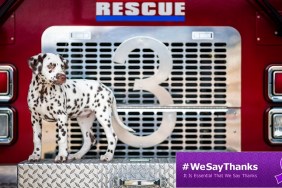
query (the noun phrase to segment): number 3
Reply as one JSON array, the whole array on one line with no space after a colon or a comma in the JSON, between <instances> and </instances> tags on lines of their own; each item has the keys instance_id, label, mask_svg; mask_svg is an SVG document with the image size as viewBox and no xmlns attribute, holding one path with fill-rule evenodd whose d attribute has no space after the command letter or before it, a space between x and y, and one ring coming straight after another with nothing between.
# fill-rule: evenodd
<instances>
[{"instance_id":1,"label":"number 3","mask_svg":"<svg viewBox=\"0 0 282 188\"><path fill-rule=\"evenodd\" d=\"M113 61L117 63L124 63L128 57L129 53L137 48L147 48L151 49L158 55L159 59L159 68L157 72L154 76L144 79L139 80L135 80L134 86L134 90L144 90L148 91L152 93L156 96L160 103L160 107L164 108L169 105L173 105L173 100L169 92L164 88L159 85L167 79L171 73L172 69L172 60L171 53L163 43L153 38L147 37L140 36L131 38L123 42L117 49L113 57ZM162 142L170 136L174 128L176 120L176 112L166 110L163 114L162 122L158 130L150 135L142 137L143 136L137 136L121 128L114 119L113 122L113 126L116 133L119 139L123 142L131 146L136 147L150 147L158 144Z\"/></svg>"}]
</instances>

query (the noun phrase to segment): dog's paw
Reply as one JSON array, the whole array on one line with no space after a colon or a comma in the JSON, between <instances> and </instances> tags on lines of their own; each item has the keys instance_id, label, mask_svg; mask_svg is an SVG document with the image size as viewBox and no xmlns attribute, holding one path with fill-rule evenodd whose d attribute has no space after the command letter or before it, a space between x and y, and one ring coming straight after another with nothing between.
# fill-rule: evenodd
<instances>
[{"instance_id":1,"label":"dog's paw","mask_svg":"<svg viewBox=\"0 0 282 188\"><path fill-rule=\"evenodd\" d=\"M113 158L113 154L108 152L104 155L101 155L100 160L103 161L107 161L108 162L112 160Z\"/></svg>"},{"instance_id":2,"label":"dog's paw","mask_svg":"<svg viewBox=\"0 0 282 188\"><path fill-rule=\"evenodd\" d=\"M67 158L67 154L66 156L62 155L57 155L55 159L55 163L61 163L66 162L68 157Z\"/></svg>"},{"instance_id":3,"label":"dog's paw","mask_svg":"<svg viewBox=\"0 0 282 188\"><path fill-rule=\"evenodd\" d=\"M40 160L41 159L40 155L37 155L33 154L29 156L28 161L32 162L36 162Z\"/></svg>"}]
</instances>

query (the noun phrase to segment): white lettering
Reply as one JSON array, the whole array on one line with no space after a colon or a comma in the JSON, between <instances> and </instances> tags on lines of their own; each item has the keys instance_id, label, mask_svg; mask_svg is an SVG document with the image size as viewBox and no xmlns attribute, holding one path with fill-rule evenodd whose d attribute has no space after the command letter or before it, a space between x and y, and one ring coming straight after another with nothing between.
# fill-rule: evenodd
<instances>
[{"instance_id":1,"label":"white lettering","mask_svg":"<svg viewBox=\"0 0 282 188\"><path fill-rule=\"evenodd\" d=\"M194 170L209 171L213 171L222 172L223 170L228 171L257 171L259 167L258 166L257 164L254 165L249 163L245 164L236 164L230 163L216 164L208 163L204 164L196 163L190 163L190 169L194 171Z\"/></svg>"},{"instance_id":2,"label":"white lettering","mask_svg":"<svg viewBox=\"0 0 282 188\"><path fill-rule=\"evenodd\" d=\"M117 3L113 3L112 7L113 5L113 9L112 12L113 10L113 15L123 15L123 3L121 2L115 2Z\"/></svg>"},{"instance_id":3,"label":"white lettering","mask_svg":"<svg viewBox=\"0 0 282 188\"><path fill-rule=\"evenodd\" d=\"M172 10L173 12L172 3L170 2L166 3L159 3L158 11L159 15L165 16L169 16L173 14Z\"/></svg>"},{"instance_id":4,"label":"white lettering","mask_svg":"<svg viewBox=\"0 0 282 188\"><path fill-rule=\"evenodd\" d=\"M110 5L112 4L105 2L97 2L96 5L96 15L110 15Z\"/></svg>"},{"instance_id":5,"label":"white lettering","mask_svg":"<svg viewBox=\"0 0 282 188\"><path fill-rule=\"evenodd\" d=\"M191 163L190 166L192 170L199 170L200 168L200 163Z\"/></svg>"},{"instance_id":6,"label":"white lettering","mask_svg":"<svg viewBox=\"0 0 282 188\"><path fill-rule=\"evenodd\" d=\"M219 173L220 172L221 172L223 168L223 165L217 165Z\"/></svg>"},{"instance_id":7,"label":"white lettering","mask_svg":"<svg viewBox=\"0 0 282 188\"><path fill-rule=\"evenodd\" d=\"M175 3L175 15L178 16L185 16L185 3L183 2L177 2L179 3Z\"/></svg>"},{"instance_id":8,"label":"white lettering","mask_svg":"<svg viewBox=\"0 0 282 188\"><path fill-rule=\"evenodd\" d=\"M149 16L156 15L156 10L153 8L156 8L156 4L152 2L150 3L143 3L142 6L142 15Z\"/></svg>"},{"instance_id":9,"label":"white lettering","mask_svg":"<svg viewBox=\"0 0 282 188\"><path fill-rule=\"evenodd\" d=\"M125 15L134 16L138 16L136 15L145 16L174 16L172 15L179 16L185 16L185 2L97 2L96 5L96 15L101 16L112 16L110 15L117 16Z\"/></svg>"},{"instance_id":10,"label":"white lettering","mask_svg":"<svg viewBox=\"0 0 282 188\"><path fill-rule=\"evenodd\" d=\"M213 170L220 172L222 171L223 167L223 165L214 165L211 163L207 163L207 165L205 166L207 166L206 170L210 170L208 171Z\"/></svg>"},{"instance_id":11,"label":"white lettering","mask_svg":"<svg viewBox=\"0 0 282 188\"><path fill-rule=\"evenodd\" d=\"M125 6L126 9L125 14L127 15L134 16L139 15L139 8L138 10L139 6L139 3L135 2L136 3L126 3Z\"/></svg>"}]
</instances>

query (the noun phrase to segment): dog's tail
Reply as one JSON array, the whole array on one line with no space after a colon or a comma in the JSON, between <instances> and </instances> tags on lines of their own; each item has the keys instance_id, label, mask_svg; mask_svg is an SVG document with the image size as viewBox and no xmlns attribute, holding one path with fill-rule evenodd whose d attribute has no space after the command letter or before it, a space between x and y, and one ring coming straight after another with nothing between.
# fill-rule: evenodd
<instances>
[{"instance_id":1,"label":"dog's tail","mask_svg":"<svg viewBox=\"0 0 282 188\"><path fill-rule=\"evenodd\" d=\"M130 132L134 133L135 131L131 128L125 125L124 124L120 119L117 112L117 108L116 101L115 97L113 97L112 109L114 117L120 126L124 129L129 131Z\"/></svg>"}]
</instances>

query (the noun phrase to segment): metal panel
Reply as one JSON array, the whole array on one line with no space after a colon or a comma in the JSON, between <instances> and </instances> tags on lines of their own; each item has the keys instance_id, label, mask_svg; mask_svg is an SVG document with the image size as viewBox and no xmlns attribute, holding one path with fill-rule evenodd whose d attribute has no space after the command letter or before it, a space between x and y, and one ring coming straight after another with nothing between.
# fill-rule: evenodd
<instances>
[{"instance_id":1,"label":"metal panel","mask_svg":"<svg viewBox=\"0 0 282 188\"><path fill-rule=\"evenodd\" d=\"M16 83L16 69L11 65L0 65L0 72L5 73L7 74L7 78L3 81L7 82L2 84L8 85L5 93L1 93L0 96L0 102L9 102L15 98L15 93Z\"/></svg>"},{"instance_id":2,"label":"metal panel","mask_svg":"<svg viewBox=\"0 0 282 188\"><path fill-rule=\"evenodd\" d=\"M118 143L115 157L173 157L176 151L185 150L241 150L241 39L239 33L231 27L99 27L77 26L55 26L47 29L42 36L42 48L43 52L59 53L69 60L68 79L94 79L102 82L113 90L117 99L119 112L125 123L137 131L137 136L147 136L155 132L161 125L164 112L172 112L176 114L175 127L170 137L157 146L146 148L134 148L120 142ZM161 42L165 45L172 57L172 69L167 79L160 84L171 96L173 103L169 105L161 105L157 97L153 94L144 90L134 90L135 82L152 76L159 72L160 62L159 54L155 51L148 47L142 47L132 50L123 64L117 64L112 61L117 49L128 40L137 37L141 38L148 37ZM77 151L82 143L80 130L75 120L70 120L69 125L69 150L73 152ZM96 157L106 150L106 139L102 129L95 123L93 128L99 143L88 153L87 157Z\"/></svg>"},{"instance_id":3,"label":"metal panel","mask_svg":"<svg viewBox=\"0 0 282 188\"><path fill-rule=\"evenodd\" d=\"M16 126L14 117L15 115L15 113L13 109L12 108L4 107L0 107L0 145L2 145L11 144L15 139L15 126Z\"/></svg>"},{"instance_id":4,"label":"metal panel","mask_svg":"<svg viewBox=\"0 0 282 188\"><path fill-rule=\"evenodd\" d=\"M281 123L282 108L271 108L267 113L267 123L268 139L271 144L281 144L282 142L281 132L281 128L282 122ZM279 134L274 134L277 133Z\"/></svg>"},{"instance_id":5,"label":"metal panel","mask_svg":"<svg viewBox=\"0 0 282 188\"><path fill-rule=\"evenodd\" d=\"M145 184L147 182L153 182L160 187L169 188L175 187L176 176L176 169L175 160L161 159L142 161L118 160L114 160L109 163L102 163L97 160L79 160L72 162L61 164L52 163L51 161L43 161L39 163L33 163L23 162L18 165L18 188L35 187L67 187L71 188L82 187L117 188L123 185L133 185L137 182ZM134 186L126 186L130 188Z\"/></svg>"},{"instance_id":6,"label":"metal panel","mask_svg":"<svg viewBox=\"0 0 282 188\"><path fill-rule=\"evenodd\" d=\"M282 66L278 65L272 65L267 68L267 91L268 97L271 101L276 102L282 102L282 98L281 94L276 93L275 90L275 73L281 73L282 67Z\"/></svg>"}]
</instances>

